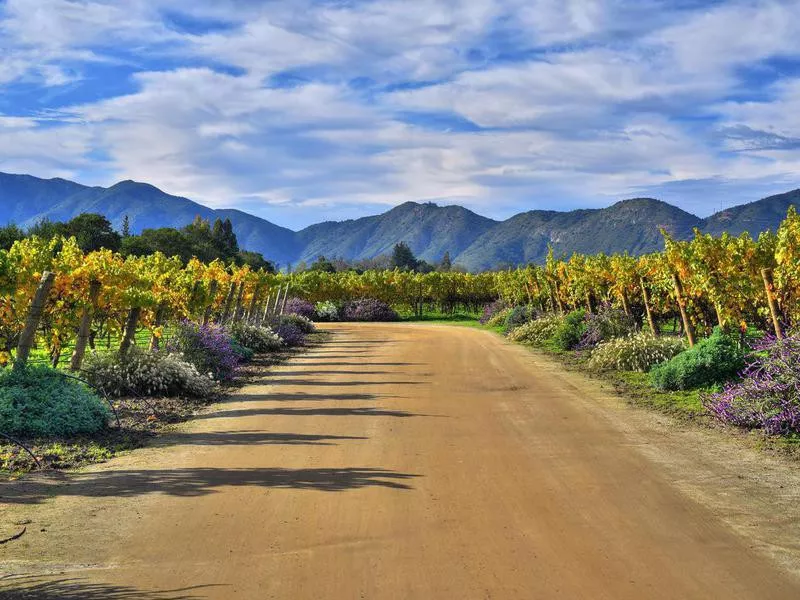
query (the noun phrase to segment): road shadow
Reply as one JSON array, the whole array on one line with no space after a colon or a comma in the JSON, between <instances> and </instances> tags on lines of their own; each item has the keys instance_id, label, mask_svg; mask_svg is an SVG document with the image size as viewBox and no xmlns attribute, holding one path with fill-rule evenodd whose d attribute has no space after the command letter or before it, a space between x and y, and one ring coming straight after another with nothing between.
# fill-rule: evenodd
<instances>
[{"instance_id":1,"label":"road shadow","mask_svg":"<svg viewBox=\"0 0 800 600\"><path fill-rule=\"evenodd\" d=\"M329 375L399 375L403 373L392 371L368 371L363 369L357 370L343 370L317 370L287 371L274 371L269 373L269 378L290 376ZM364 366L372 366L370 365L361 365Z\"/></svg>"},{"instance_id":2,"label":"road shadow","mask_svg":"<svg viewBox=\"0 0 800 600\"><path fill-rule=\"evenodd\" d=\"M326 446L335 445L336 441L351 440L365 440L369 438L363 436L321 435L293 433L280 433L260 431L251 432L231 431L224 431L220 432L172 433L160 439L153 445L157 446L180 445L223 446L228 445L307 445Z\"/></svg>"},{"instance_id":3,"label":"road shadow","mask_svg":"<svg viewBox=\"0 0 800 600\"><path fill-rule=\"evenodd\" d=\"M421 385L423 382L415 381L387 381L383 380L375 381L332 381L305 379L290 379L274 378L271 373L269 376L257 379L248 383L259 384L265 384L274 383L289 386L311 386L334 387L354 387L384 385ZM305 375L313 375L313 373L305 373Z\"/></svg>"},{"instance_id":4,"label":"road shadow","mask_svg":"<svg viewBox=\"0 0 800 600\"><path fill-rule=\"evenodd\" d=\"M114 585L95 583L80 579L61 579L55 580L38 577L21 577L6 581L0 581L0 600L199 600L205 596L192 595L192 591L217 586L207 585L199 585L170 590L148 591L128 586Z\"/></svg>"},{"instance_id":5,"label":"road shadow","mask_svg":"<svg viewBox=\"0 0 800 600\"><path fill-rule=\"evenodd\" d=\"M298 359L293 359L293 363L295 363L312 366L333 366L356 367L363 367L366 365L362 362L339 362L317 361L312 359L315 357L298 357ZM426 363L396 362L371 362L367 364L371 367L374 366L426 366ZM301 364L300 358L304 358L303 359Z\"/></svg>"},{"instance_id":6,"label":"road shadow","mask_svg":"<svg viewBox=\"0 0 800 600\"><path fill-rule=\"evenodd\" d=\"M152 494L162 494L181 497L197 497L219 492L220 488L239 487L275 488L337 492L372 487L408 490L413 488L405 482L419 475L376 468L310 468L306 469L256 468L229 469L203 467L205 468L103 471L70 475L60 472L43 473L39 477L15 482L3 488L0 503L37 504L55 496L98 497L134 497Z\"/></svg>"},{"instance_id":7,"label":"road shadow","mask_svg":"<svg viewBox=\"0 0 800 600\"><path fill-rule=\"evenodd\" d=\"M276 408L253 408L225 410L198 416L197 418L211 419L216 418L235 418L253 416L346 416L374 416L403 418L421 416L435 416L425 414L396 410L391 410L373 407L339 407L305 408L280 407ZM263 396L257 398L264 400Z\"/></svg>"}]
</instances>

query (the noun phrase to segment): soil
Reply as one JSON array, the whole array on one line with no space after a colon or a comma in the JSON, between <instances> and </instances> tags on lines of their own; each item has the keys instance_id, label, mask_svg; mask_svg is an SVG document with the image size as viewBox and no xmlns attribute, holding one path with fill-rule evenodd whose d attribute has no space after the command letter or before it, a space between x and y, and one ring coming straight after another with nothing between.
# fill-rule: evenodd
<instances>
[{"instance_id":1,"label":"soil","mask_svg":"<svg viewBox=\"0 0 800 600\"><path fill-rule=\"evenodd\" d=\"M158 441L156 445L73 473L40 473L0 484L0 540L26 528L24 536L0 546L0 598L252 598L609 599L787 599L800 597L800 477L794 464L743 447L719 433L676 424L669 417L631 408L608 387L485 331L438 324L330 324L331 341L262 374L227 400Z\"/></svg>"}]
</instances>

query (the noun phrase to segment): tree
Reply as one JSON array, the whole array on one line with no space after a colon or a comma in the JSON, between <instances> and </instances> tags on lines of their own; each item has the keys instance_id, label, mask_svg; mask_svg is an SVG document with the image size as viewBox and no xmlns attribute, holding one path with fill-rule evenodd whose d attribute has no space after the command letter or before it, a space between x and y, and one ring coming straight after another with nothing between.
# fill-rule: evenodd
<instances>
[{"instance_id":1,"label":"tree","mask_svg":"<svg viewBox=\"0 0 800 600\"><path fill-rule=\"evenodd\" d=\"M413 271L418 267L418 262L409 246L404 242L400 242L394 246L392 257L392 266L404 270Z\"/></svg>"},{"instance_id":2,"label":"tree","mask_svg":"<svg viewBox=\"0 0 800 600\"><path fill-rule=\"evenodd\" d=\"M139 236L135 235L123 239L121 251L123 255L144 256L150 255L156 252L160 252L169 257L178 256L186 264L194 255L192 243L183 232L170 228L161 228L157 229L144 229Z\"/></svg>"},{"instance_id":3,"label":"tree","mask_svg":"<svg viewBox=\"0 0 800 600\"><path fill-rule=\"evenodd\" d=\"M265 272L275 274L277 271L274 264L264 258L262 254L256 252L246 251L239 251L237 257L237 264L250 266L252 270L257 271L262 268Z\"/></svg>"},{"instance_id":4,"label":"tree","mask_svg":"<svg viewBox=\"0 0 800 600\"><path fill-rule=\"evenodd\" d=\"M66 237L75 237L78 244L82 251L86 253L106 248L116 251L120 249L121 237L113 228L109 220L101 214L83 213L64 224Z\"/></svg>"},{"instance_id":5,"label":"tree","mask_svg":"<svg viewBox=\"0 0 800 600\"><path fill-rule=\"evenodd\" d=\"M452 264L450 256L448 251L446 251L439 265L438 270L442 272L450 272L452 269Z\"/></svg>"},{"instance_id":6,"label":"tree","mask_svg":"<svg viewBox=\"0 0 800 600\"><path fill-rule=\"evenodd\" d=\"M130 222L129 217L126 213L123 218L122 225L122 237L125 238L130 237L131 233L130 232Z\"/></svg>"},{"instance_id":7,"label":"tree","mask_svg":"<svg viewBox=\"0 0 800 600\"><path fill-rule=\"evenodd\" d=\"M24 231L13 223L0 228L0 249L9 250L14 242L24 239L25 235Z\"/></svg>"},{"instance_id":8,"label":"tree","mask_svg":"<svg viewBox=\"0 0 800 600\"><path fill-rule=\"evenodd\" d=\"M335 273L336 269L332 262L330 261L321 254L311 265L308 270L314 271L318 271L331 273Z\"/></svg>"}]
</instances>

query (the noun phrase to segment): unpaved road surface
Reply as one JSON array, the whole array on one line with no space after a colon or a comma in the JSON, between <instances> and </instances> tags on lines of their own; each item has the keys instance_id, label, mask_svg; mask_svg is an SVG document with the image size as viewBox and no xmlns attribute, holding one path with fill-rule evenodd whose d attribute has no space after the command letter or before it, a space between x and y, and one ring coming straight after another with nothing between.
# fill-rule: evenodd
<instances>
[{"instance_id":1,"label":"unpaved road surface","mask_svg":"<svg viewBox=\"0 0 800 600\"><path fill-rule=\"evenodd\" d=\"M25 536L0 548L0 571L18 576L0 580L0 598L437 599L800 599L797 571L798 485L787 466L713 438L713 433L674 430L660 423L661 419L626 407L580 375L563 373L549 361L486 332L444 325L333 325L331 341L273 370L160 444L75 474L38 476L2 485L3 524L28 522Z\"/></svg>"}]
</instances>

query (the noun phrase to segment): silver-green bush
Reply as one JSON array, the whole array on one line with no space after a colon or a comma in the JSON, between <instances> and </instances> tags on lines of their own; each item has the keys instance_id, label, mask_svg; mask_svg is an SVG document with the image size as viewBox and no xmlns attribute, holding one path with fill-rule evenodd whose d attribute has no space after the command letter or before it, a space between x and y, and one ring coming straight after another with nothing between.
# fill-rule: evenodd
<instances>
[{"instance_id":1,"label":"silver-green bush","mask_svg":"<svg viewBox=\"0 0 800 600\"><path fill-rule=\"evenodd\" d=\"M241 323L236 323L230 327L230 334L237 343L258 353L274 352L280 350L283 344L282 339L270 328L266 326L258 326Z\"/></svg>"},{"instance_id":2,"label":"silver-green bush","mask_svg":"<svg viewBox=\"0 0 800 600\"><path fill-rule=\"evenodd\" d=\"M179 355L166 352L148 352L139 348L132 348L124 359L116 352L93 353L87 356L84 367L86 378L95 388L100 389L113 396L125 396L133 393L146 396L183 396L203 398L213 395L218 388L212 377L200 373L195 366L183 360Z\"/></svg>"},{"instance_id":3,"label":"silver-green bush","mask_svg":"<svg viewBox=\"0 0 800 600\"><path fill-rule=\"evenodd\" d=\"M613 370L646 372L654 365L665 362L684 350L684 344L681 339L667 336L661 337L654 336L650 333L641 332L603 342L594 349L588 362L588 368L596 370Z\"/></svg>"},{"instance_id":4,"label":"silver-green bush","mask_svg":"<svg viewBox=\"0 0 800 600\"><path fill-rule=\"evenodd\" d=\"M527 322L511 331L508 336L509 340L519 343L541 346L554 336L564 319L559 316L544 316L532 321Z\"/></svg>"}]
</instances>

